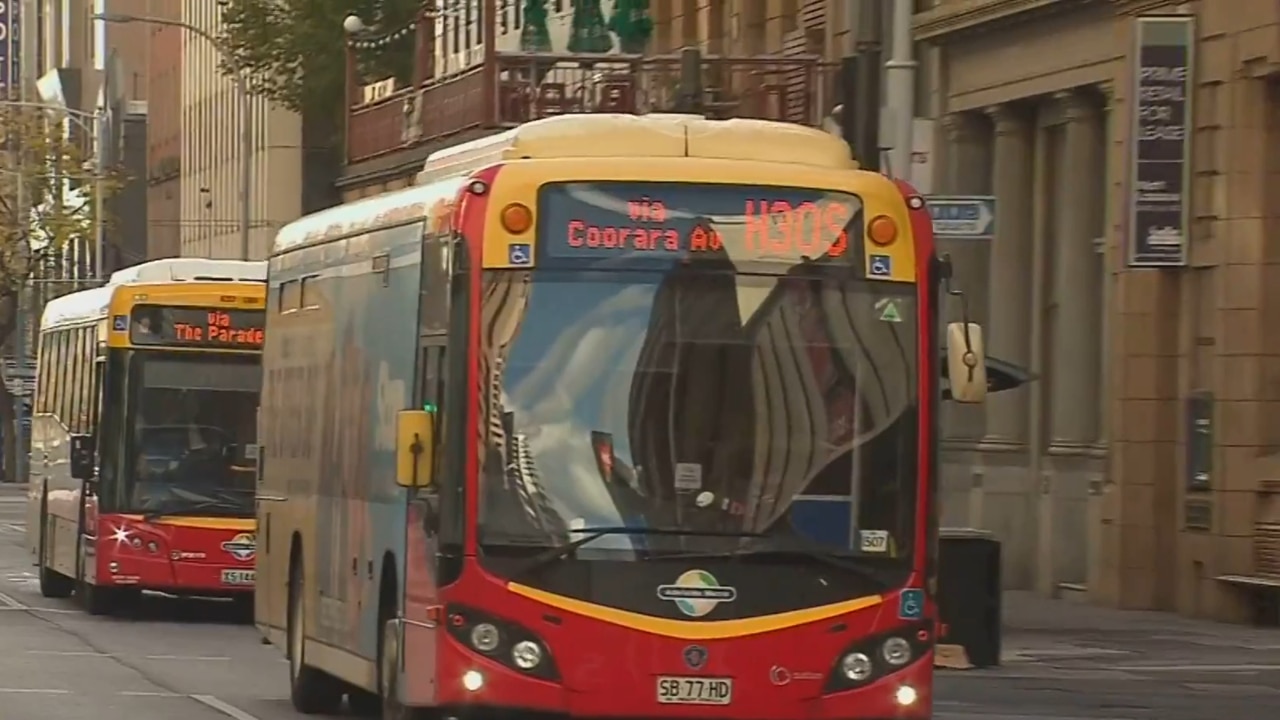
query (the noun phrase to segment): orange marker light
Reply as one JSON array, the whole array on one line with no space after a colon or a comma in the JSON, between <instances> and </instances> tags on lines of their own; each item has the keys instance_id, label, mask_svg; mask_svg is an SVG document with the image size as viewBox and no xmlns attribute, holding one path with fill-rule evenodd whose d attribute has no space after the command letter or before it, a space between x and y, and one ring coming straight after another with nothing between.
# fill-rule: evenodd
<instances>
[{"instance_id":1,"label":"orange marker light","mask_svg":"<svg viewBox=\"0 0 1280 720\"><path fill-rule=\"evenodd\" d=\"M895 222L889 217L884 215L874 217L868 224L867 229L867 237L877 246L886 246L891 244L896 241L898 233L898 229Z\"/></svg>"},{"instance_id":2,"label":"orange marker light","mask_svg":"<svg viewBox=\"0 0 1280 720\"><path fill-rule=\"evenodd\" d=\"M528 231L532 225L532 211L526 206L519 203L512 203L507 205L502 209L500 218L503 228L511 234L518 235Z\"/></svg>"}]
</instances>

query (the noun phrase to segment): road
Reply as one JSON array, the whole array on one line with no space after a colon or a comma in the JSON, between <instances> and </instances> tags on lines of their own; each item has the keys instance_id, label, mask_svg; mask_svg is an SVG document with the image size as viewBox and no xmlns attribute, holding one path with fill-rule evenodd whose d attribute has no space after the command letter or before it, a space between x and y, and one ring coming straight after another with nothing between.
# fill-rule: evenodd
<instances>
[{"instance_id":1,"label":"road","mask_svg":"<svg viewBox=\"0 0 1280 720\"><path fill-rule=\"evenodd\" d=\"M299 720L287 701L287 666L275 649L261 644L253 628L224 605L155 598L130 618L90 618L68 602L42 599L23 547L23 497L11 486L0 485L0 717L11 720ZM1000 669L940 672L936 720L1203 720L1234 717L1280 717L1280 631L1197 622L1156 613L1118 612L1010 593L1006 595L1005 651Z\"/></svg>"}]
</instances>

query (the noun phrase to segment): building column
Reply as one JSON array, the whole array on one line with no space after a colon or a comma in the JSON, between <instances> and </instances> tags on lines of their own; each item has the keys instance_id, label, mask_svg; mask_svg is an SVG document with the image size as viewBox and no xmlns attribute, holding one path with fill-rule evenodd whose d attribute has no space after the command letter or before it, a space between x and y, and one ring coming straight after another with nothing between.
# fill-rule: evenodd
<instances>
[{"instance_id":1,"label":"building column","mask_svg":"<svg viewBox=\"0 0 1280 720\"><path fill-rule=\"evenodd\" d=\"M1061 179L1058 189L1055 235L1051 272L1056 318L1053 329L1050 383L1050 441L1055 449L1084 449L1098 443L1101 388L1101 313L1102 303L1096 242L1103 232L1106 191L1104 156L1099 149L1105 138L1099 97L1073 90L1054 97L1061 104L1064 127L1064 151L1060 159Z\"/></svg>"},{"instance_id":2,"label":"building column","mask_svg":"<svg viewBox=\"0 0 1280 720\"><path fill-rule=\"evenodd\" d=\"M989 124L980 114L971 112L950 113L943 118L942 123L947 143L947 166L943 184L947 194L966 195L981 195L990 191L990 151L988 137Z\"/></svg>"},{"instance_id":3,"label":"building column","mask_svg":"<svg viewBox=\"0 0 1280 720\"><path fill-rule=\"evenodd\" d=\"M996 232L990 248L989 309L986 346L988 355L1027 368L1030 359L1031 283L1035 275L1032 265L1034 128L1029 116L1020 106L1005 104L988 109L994 129L992 184L996 202ZM992 395L987 398L987 421L985 442L995 444L1022 444L1028 439L1028 393L1025 387Z\"/></svg>"}]
</instances>

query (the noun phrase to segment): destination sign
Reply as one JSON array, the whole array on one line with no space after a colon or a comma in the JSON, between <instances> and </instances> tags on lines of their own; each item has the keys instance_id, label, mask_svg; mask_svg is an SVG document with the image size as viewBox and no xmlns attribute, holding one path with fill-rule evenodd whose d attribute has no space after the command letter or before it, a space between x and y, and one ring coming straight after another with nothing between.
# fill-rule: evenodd
<instances>
[{"instance_id":1,"label":"destination sign","mask_svg":"<svg viewBox=\"0 0 1280 720\"><path fill-rule=\"evenodd\" d=\"M733 261L786 263L843 260L850 254L850 243L861 231L861 203L854 195L811 189L712 184L613 182L578 182L547 185L540 190L539 249L549 258L582 259L626 258L631 260L709 257L723 257Z\"/></svg>"},{"instance_id":2,"label":"destination sign","mask_svg":"<svg viewBox=\"0 0 1280 720\"><path fill-rule=\"evenodd\" d=\"M180 307L141 305L134 308L130 320L130 340L136 345L168 345L221 348L261 349L264 338L265 310L253 310Z\"/></svg>"}]
</instances>

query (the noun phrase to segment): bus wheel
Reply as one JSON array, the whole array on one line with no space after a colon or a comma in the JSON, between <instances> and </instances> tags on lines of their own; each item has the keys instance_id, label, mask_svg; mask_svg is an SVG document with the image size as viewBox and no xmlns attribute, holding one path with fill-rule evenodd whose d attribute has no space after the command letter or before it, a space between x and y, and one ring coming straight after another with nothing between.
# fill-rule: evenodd
<instances>
[{"instance_id":1,"label":"bus wheel","mask_svg":"<svg viewBox=\"0 0 1280 720\"><path fill-rule=\"evenodd\" d=\"M335 714L341 707L343 695L342 683L305 663L304 650L305 607L301 557L291 567L290 576L287 628L290 668L291 702L296 711L303 714Z\"/></svg>"},{"instance_id":2,"label":"bus wheel","mask_svg":"<svg viewBox=\"0 0 1280 720\"><path fill-rule=\"evenodd\" d=\"M47 542L46 537L48 530L47 497L42 499L38 557L39 567L39 585L42 596L46 598L69 598L75 590L75 583L74 579L56 571L49 567L47 561Z\"/></svg>"},{"instance_id":3,"label":"bus wheel","mask_svg":"<svg viewBox=\"0 0 1280 720\"><path fill-rule=\"evenodd\" d=\"M85 581L81 581L76 589L76 593L82 606L88 614L96 616L109 615L115 610L117 597L114 588L97 586Z\"/></svg>"},{"instance_id":4,"label":"bus wheel","mask_svg":"<svg viewBox=\"0 0 1280 720\"><path fill-rule=\"evenodd\" d=\"M348 691L348 705L351 713L357 717L374 718L382 717L382 701L378 695L356 687Z\"/></svg>"}]
</instances>

